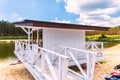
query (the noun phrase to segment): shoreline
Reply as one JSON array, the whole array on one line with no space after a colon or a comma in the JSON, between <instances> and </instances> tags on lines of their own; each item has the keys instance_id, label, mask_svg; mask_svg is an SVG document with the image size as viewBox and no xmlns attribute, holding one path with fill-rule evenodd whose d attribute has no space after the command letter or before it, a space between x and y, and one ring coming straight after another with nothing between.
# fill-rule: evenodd
<instances>
[{"instance_id":1,"label":"shoreline","mask_svg":"<svg viewBox=\"0 0 120 80\"><path fill-rule=\"evenodd\" d=\"M18 60L16 59L18 58L8 58L6 59L0 59L0 69L5 68L12 63L13 63Z\"/></svg>"},{"instance_id":2,"label":"shoreline","mask_svg":"<svg viewBox=\"0 0 120 80\"><path fill-rule=\"evenodd\" d=\"M5 41L9 42L18 40L21 41L27 41L27 39L1 39L0 41Z\"/></svg>"}]
</instances>

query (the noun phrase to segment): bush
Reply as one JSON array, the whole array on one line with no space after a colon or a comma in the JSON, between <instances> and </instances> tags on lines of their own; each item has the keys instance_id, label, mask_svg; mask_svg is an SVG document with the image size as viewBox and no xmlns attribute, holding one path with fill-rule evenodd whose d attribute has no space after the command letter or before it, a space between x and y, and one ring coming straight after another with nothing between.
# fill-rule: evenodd
<instances>
[{"instance_id":1,"label":"bush","mask_svg":"<svg viewBox=\"0 0 120 80\"><path fill-rule=\"evenodd\" d=\"M85 40L88 41L90 39L87 37L85 37Z\"/></svg>"},{"instance_id":2,"label":"bush","mask_svg":"<svg viewBox=\"0 0 120 80\"><path fill-rule=\"evenodd\" d=\"M101 36L97 39L101 39L108 38L105 34L101 34Z\"/></svg>"}]
</instances>

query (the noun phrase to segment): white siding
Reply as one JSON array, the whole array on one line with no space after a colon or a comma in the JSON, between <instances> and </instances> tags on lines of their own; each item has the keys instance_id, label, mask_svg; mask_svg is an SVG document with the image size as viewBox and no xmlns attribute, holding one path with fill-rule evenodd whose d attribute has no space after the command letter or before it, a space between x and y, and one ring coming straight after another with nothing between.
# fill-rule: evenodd
<instances>
[{"instance_id":1,"label":"white siding","mask_svg":"<svg viewBox=\"0 0 120 80\"><path fill-rule=\"evenodd\" d=\"M54 45L56 44L61 45L73 47L76 47L80 49L85 49L85 43L84 45L85 41L85 31L81 30L76 30L72 29L66 30L68 29L58 29L48 28L44 28L43 31L43 47L48 49L51 50L55 50L56 48Z\"/></svg>"}]
</instances>

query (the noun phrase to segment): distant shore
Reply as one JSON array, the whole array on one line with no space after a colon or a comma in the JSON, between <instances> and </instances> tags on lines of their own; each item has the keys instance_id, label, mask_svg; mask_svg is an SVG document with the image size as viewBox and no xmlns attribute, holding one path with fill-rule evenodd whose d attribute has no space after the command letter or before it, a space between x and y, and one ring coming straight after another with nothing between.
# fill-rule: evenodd
<instances>
[{"instance_id":1,"label":"distant shore","mask_svg":"<svg viewBox=\"0 0 120 80\"><path fill-rule=\"evenodd\" d=\"M7 41L7 42L19 40L20 41L27 41L27 39L1 39L0 41Z\"/></svg>"},{"instance_id":2,"label":"distant shore","mask_svg":"<svg viewBox=\"0 0 120 80\"><path fill-rule=\"evenodd\" d=\"M25 36L15 36L9 35L11 36L0 36L0 40L3 40L10 39L8 40L12 39L10 40L15 39L27 39L27 35Z\"/></svg>"}]
</instances>

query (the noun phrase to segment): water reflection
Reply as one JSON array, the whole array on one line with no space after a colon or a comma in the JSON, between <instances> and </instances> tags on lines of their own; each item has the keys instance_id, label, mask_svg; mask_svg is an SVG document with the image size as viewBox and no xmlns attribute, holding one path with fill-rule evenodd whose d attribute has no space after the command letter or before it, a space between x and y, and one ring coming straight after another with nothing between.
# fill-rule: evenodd
<instances>
[{"instance_id":1,"label":"water reflection","mask_svg":"<svg viewBox=\"0 0 120 80\"><path fill-rule=\"evenodd\" d=\"M120 44L120 42L104 42L104 48L107 48L115 46L118 44Z\"/></svg>"},{"instance_id":2,"label":"water reflection","mask_svg":"<svg viewBox=\"0 0 120 80\"><path fill-rule=\"evenodd\" d=\"M14 41L0 41L0 59L13 58L15 58L14 51L13 53L14 49Z\"/></svg>"}]
</instances>

